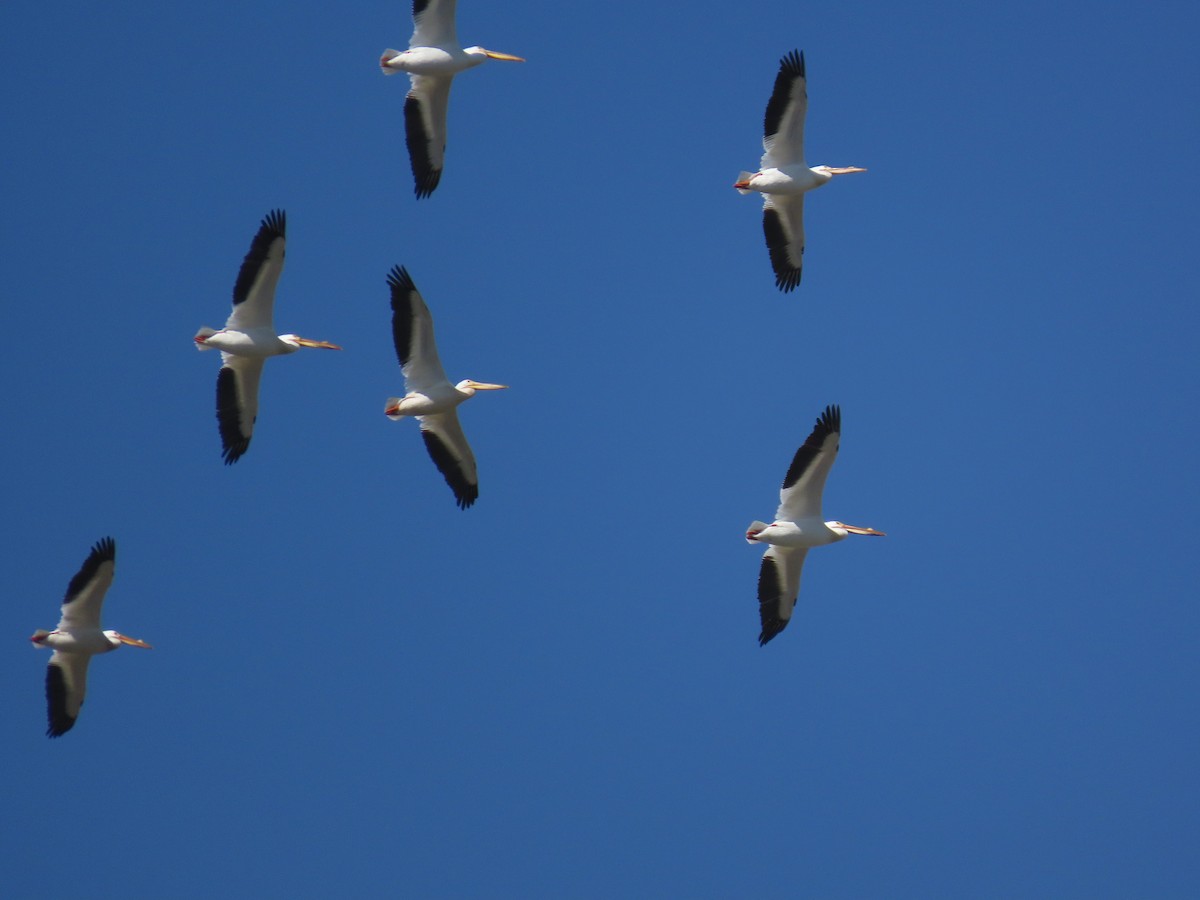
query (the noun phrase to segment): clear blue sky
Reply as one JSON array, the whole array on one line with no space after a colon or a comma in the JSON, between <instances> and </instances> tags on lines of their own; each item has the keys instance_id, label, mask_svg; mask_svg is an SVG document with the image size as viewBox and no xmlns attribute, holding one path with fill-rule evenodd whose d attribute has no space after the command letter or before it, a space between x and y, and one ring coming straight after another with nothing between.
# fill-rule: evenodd
<instances>
[{"instance_id":1,"label":"clear blue sky","mask_svg":"<svg viewBox=\"0 0 1200 900\"><path fill-rule=\"evenodd\" d=\"M406 80L379 74L378 52L409 40L408 3L17 4L0 14L3 353L6 600L0 612L5 894L41 895L61 863L97 897L1190 897L1198 892L1197 381L1198 9L1194 3L861 4L843 8L769 0L748 7L668 2L459 4L459 36L530 61L488 65L455 81L446 174L431 200L414 201L400 117ZM237 466L223 467L213 410L217 357L191 348L197 327L224 323L238 266L262 215L287 210L290 246L275 311L279 329L343 344L344 353L304 352L268 363L254 444ZM391 346L386 271L406 264L431 306L448 374L512 385L461 410L480 465L480 502L460 512L411 423L389 423L382 402L403 385ZM889 532L811 553L792 626L760 650L755 592L760 553L741 539L748 521L771 516L790 456L826 403L842 405L843 446L825 493L826 515ZM781 54L803 48L809 69L808 161L870 168L809 198L805 281L792 296L775 291L761 232L759 200L729 186L759 160L762 114ZM156 645L95 660L80 724L58 742L44 738L43 654L26 637L56 622L60 597L93 541L111 533L119 552L105 623Z\"/></svg>"}]
</instances>

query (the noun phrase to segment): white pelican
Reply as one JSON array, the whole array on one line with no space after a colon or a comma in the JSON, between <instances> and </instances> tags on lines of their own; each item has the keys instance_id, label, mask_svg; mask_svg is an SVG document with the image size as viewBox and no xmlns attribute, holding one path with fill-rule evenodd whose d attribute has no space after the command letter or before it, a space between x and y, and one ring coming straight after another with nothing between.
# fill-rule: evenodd
<instances>
[{"instance_id":1,"label":"white pelican","mask_svg":"<svg viewBox=\"0 0 1200 900\"><path fill-rule=\"evenodd\" d=\"M437 353L431 314L406 269L396 265L388 274L391 298L393 337L407 392L403 398L389 397L385 405L385 414L394 421L411 415L417 418L428 453L454 493L459 507L466 510L478 498L478 482L475 459L458 420L456 407L474 395L476 391L506 389L507 385L482 383L466 379L453 386L446 377Z\"/></svg>"},{"instance_id":2,"label":"white pelican","mask_svg":"<svg viewBox=\"0 0 1200 900\"><path fill-rule=\"evenodd\" d=\"M414 31L407 51L386 49L380 57L380 67L387 76L407 71L412 82L404 107L406 138L418 198L428 197L437 187L443 170L446 141L448 99L453 78L457 73L484 63L489 59L524 62L523 58L474 46L462 49L457 39L455 22L456 0L413 0Z\"/></svg>"},{"instance_id":3,"label":"white pelican","mask_svg":"<svg viewBox=\"0 0 1200 900\"><path fill-rule=\"evenodd\" d=\"M808 549L843 540L850 534L884 536L884 532L834 521L822 521L822 493L826 479L838 452L840 437L840 408L827 405L806 441L797 451L784 479L780 493L781 501L772 524L753 521L746 531L746 542L771 544L762 559L758 588L761 621L760 646L764 645L788 625L798 594L802 567Z\"/></svg>"},{"instance_id":4,"label":"white pelican","mask_svg":"<svg viewBox=\"0 0 1200 900\"><path fill-rule=\"evenodd\" d=\"M794 50L782 58L772 94L765 113L763 146L765 151L757 174L743 171L733 186L742 194L756 191L763 194L763 228L777 287L786 293L793 290L800 284L805 241L803 223L804 193L822 186L836 175L867 171L858 167L806 166L803 147L804 127L807 104L805 64L803 54Z\"/></svg>"},{"instance_id":5,"label":"white pelican","mask_svg":"<svg viewBox=\"0 0 1200 900\"><path fill-rule=\"evenodd\" d=\"M31 639L35 646L52 648L53 652L47 669L46 692L48 707L48 736L54 738L66 733L74 726L85 697L88 664L93 655L112 651L124 644L148 649L151 645L113 630L101 631L100 614L105 595L113 580L115 564L115 541L107 536L95 544L80 569L70 582L62 604L61 618L54 631L36 630Z\"/></svg>"},{"instance_id":6,"label":"white pelican","mask_svg":"<svg viewBox=\"0 0 1200 900\"><path fill-rule=\"evenodd\" d=\"M248 449L257 415L259 384L266 358L294 352L302 347L341 350L336 344L304 338L294 334L276 335L273 324L273 309L275 290L284 264L286 220L283 210L273 210L264 218L244 260L234 287L232 312L223 329L201 328L193 338L198 350L221 349L223 365L218 374L216 407L224 460L227 465L236 462Z\"/></svg>"}]
</instances>

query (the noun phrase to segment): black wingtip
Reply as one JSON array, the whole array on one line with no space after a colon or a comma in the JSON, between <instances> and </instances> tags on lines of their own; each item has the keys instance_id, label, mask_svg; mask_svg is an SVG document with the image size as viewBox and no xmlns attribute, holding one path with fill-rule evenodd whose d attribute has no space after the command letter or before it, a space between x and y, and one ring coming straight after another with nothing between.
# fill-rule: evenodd
<instances>
[{"instance_id":1,"label":"black wingtip","mask_svg":"<svg viewBox=\"0 0 1200 900\"><path fill-rule=\"evenodd\" d=\"M249 448L251 437L242 434L240 410L238 405L236 376L232 368L222 367L218 373L216 396L216 413L223 450L222 457L225 465L231 465L239 460Z\"/></svg>"},{"instance_id":2,"label":"black wingtip","mask_svg":"<svg viewBox=\"0 0 1200 900\"><path fill-rule=\"evenodd\" d=\"M417 200L430 196L437 187L440 181L442 170L434 167L429 151L424 122L419 101L410 94L405 100L404 113L406 139L414 181L414 190Z\"/></svg>"},{"instance_id":3,"label":"black wingtip","mask_svg":"<svg viewBox=\"0 0 1200 900\"><path fill-rule=\"evenodd\" d=\"M780 292L789 293L798 287L802 278L802 267L793 266L791 262L789 238L783 226L782 219L777 209L768 205L763 211L763 230L770 260L775 276L775 283ZM803 258L803 248L801 248L801 258Z\"/></svg>"},{"instance_id":4,"label":"black wingtip","mask_svg":"<svg viewBox=\"0 0 1200 900\"><path fill-rule=\"evenodd\" d=\"M106 562L115 562L115 541L110 537L105 537L94 544L80 569L69 583L63 602L67 603L80 593L95 576L101 565Z\"/></svg>"},{"instance_id":5,"label":"black wingtip","mask_svg":"<svg viewBox=\"0 0 1200 900\"><path fill-rule=\"evenodd\" d=\"M794 49L783 56L780 61L780 72L793 77L806 77L805 62L803 51Z\"/></svg>"},{"instance_id":6,"label":"black wingtip","mask_svg":"<svg viewBox=\"0 0 1200 900\"><path fill-rule=\"evenodd\" d=\"M46 681L46 689L48 720L46 736L50 738L57 738L69 731L75 724L76 718L69 716L65 710L67 689L64 675L62 669L58 665L52 664L47 666Z\"/></svg>"},{"instance_id":7,"label":"black wingtip","mask_svg":"<svg viewBox=\"0 0 1200 900\"><path fill-rule=\"evenodd\" d=\"M387 284L394 290L413 291L417 290L415 284L405 266L394 265L387 275Z\"/></svg>"},{"instance_id":8,"label":"black wingtip","mask_svg":"<svg viewBox=\"0 0 1200 900\"><path fill-rule=\"evenodd\" d=\"M828 433L840 433L841 427L841 419L840 406L836 404L831 404L826 406L822 413L819 415L816 421L816 426L825 428Z\"/></svg>"}]
</instances>

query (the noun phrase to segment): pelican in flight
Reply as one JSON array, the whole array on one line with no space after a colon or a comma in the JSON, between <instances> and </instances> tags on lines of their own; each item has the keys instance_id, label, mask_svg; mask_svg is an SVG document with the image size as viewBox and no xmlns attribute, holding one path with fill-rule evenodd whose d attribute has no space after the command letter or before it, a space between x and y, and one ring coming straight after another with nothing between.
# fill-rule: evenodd
<instances>
[{"instance_id":1,"label":"pelican in flight","mask_svg":"<svg viewBox=\"0 0 1200 900\"><path fill-rule=\"evenodd\" d=\"M462 48L457 39L455 22L456 0L413 0L414 31L407 51L386 49L381 56L380 65L384 74L408 73L412 82L404 106L406 138L418 198L428 197L438 186L443 169L447 129L447 111L451 84L456 74L492 59L523 62L524 58L475 46Z\"/></svg>"},{"instance_id":2,"label":"pelican in flight","mask_svg":"<svg viewBox=\"0 0 1200 900\"><path fill-rule=\"evenodd\" d=\"M459 507L465 510L475 502L479 493L475 459L458 420L456 407L473 396L478 391L506 389L507 385L484 383L466 379L453 386L445 374L439 359L435 342L432 317L422 297L405 268L396 265L388 274L391 298L393 337L407 392L404 397L389 397L385 405L385 414L394 421L411 415L417 418L428 453L454 493Z\"/></svg>"},{"instance_id":3,"label":"pelican in flight","mask_svg":"<svg viewBox=\"0 0 1200 900\"><path fill-rule=\"evenodd\" d=\"M804 125L807 106L805 63L803 54L794 50L782 58L772 94L765 113L763 146L765 150L757 173L742 171L733 186L741 193L759 192L763 194L763 228L777 287L786 293L793 290L800 284L805 243L803 223L804 194L829 182L833 176L867 171L858 167L806 166L803 147Z\"/></svg>"},{"instance_id":4,"label":"pelican in flight","mask_svg":"<svg viewBox=\"0 0 1200 900\"><path fill-rule=\"evenodd\" d=\"M223 329L201 328L193 338L198 350L222 350L222 366L218 373L216 407L225 464L235 463L248 449L257 415L259 384L267 357L292 353L303 347L341 350L339 346L290 334L276 335L273 324L273 309L275 290L284 264L286 220L283 210L273 210L264 218L244 260L234 287L232 312Z\"/></svg>"},{"instance_id":5,"label":"pelican in flight","mask_svg":"<svg viewBox=\"0 0 1200 900\"><path fill-rule=\"evenodd\" d=\"M48 708L48 737L60 737L74 726L84 701L88 666L92 655L116 650L123 644L150 649L150 644L112 630L100 630L101 608L107 591L113 580L115 564L115 541L107 536L94 545L89 555L69 584L62 605L61 619L53 631L37 630L31 637L34 646L54 649L47 668L46 689Z\"/></svg>"},{"instance_id":6,"label":"pelican in flight","mask_svg":"<svg viewBox=\"0 0 1200 900\"><path fill-rule=\"evenodd\" d=\"M783 630L789 622L798 594L802 566L809 549L843 540L850 534L884 536L883 532L871 528L848 525L839 521L822 521L822 495L825 482L838 452L841 426L839 406L827 406L817 421L813 431L796 453L784 479L780 493L780 503L772 523L753 521L746 531L747 543L765 543L770 545L762 559L758 587L761 623L760 646L764 645Z\"/></svg>"}]
</instances>

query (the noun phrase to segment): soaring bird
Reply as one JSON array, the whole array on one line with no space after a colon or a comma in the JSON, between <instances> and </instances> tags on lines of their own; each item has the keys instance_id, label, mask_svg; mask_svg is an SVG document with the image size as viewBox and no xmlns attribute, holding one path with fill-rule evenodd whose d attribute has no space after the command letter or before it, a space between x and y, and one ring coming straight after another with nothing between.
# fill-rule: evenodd
<instances>
[{"instance_id":1,"label":"soaring bird","mask_svg":"<svg viewBox=\"0 0 1200 900\"><path fill-rule=\"evenodd\" d=\"M406 136L417 199L429 196L437 187L443 170L447 128L447 113L450 88L456 74L492 59L523 62L524 58L475 46L462 49L457 39L455 22L456 0L413 0L414 31L407 51L386 49L381 56L380 65L385 75L407 72L412 82L404 106Z\"/></svg>"},{"instance_id":2,"label":"soaring bird","mask_svg":"<svg viewBox=\"0 0 1200 900\"><path fill-rule=\"evenodd\" d=\"M480 391L506 389L507 385L483 383L467 379L455 385L449 382L438 357L431 314L406 269L396 265L389 273L387 280L391 290L392 323L395 348L405 381L406 396L387 398L384 413L394 421L411 415L417 418L428 453L452 490L460 508L466 509L476 501L479 492L475 458L459 423L456 407Z\"/></svg>"},{"instance_id":3,"label":"soaring bird","mask_svg":"<svg viewBox=\"0 0 1200 900\"><path fill-rule=\"evenodd\" d=\"M100 615L104 597L114 577L115 559L115 541L107 536L95 544L80 569L70 581L62 605L61 618L54 631L37 630L31 637L34 646L54 649L47 668L46 691L48 710L48 736L54 738L63 735L74 726L85 698L88 665L92 655L114 651L124 644L148 649L151 645L113 630L100 630Z\"/></svg>"},{"instance_id":4,"label":"soaring bird","mask_svg":"<svg viewBox=\"0 0 1200 900\"><path fill-rule=\"evenodd\" d=\"M758 587L761 623L760 646L764 645L783 630L790 620L798 594L802 567L809 549L843 540L850 534L884 536L883 532L871 528L848 525L839 521L822 521L822 495L825 482L839 449L841 422L839 406L827 406L816 422L814 429L796 453L784 479L780 493L780 503L772 523L753 521L746 531L746 542L770 544L762 559Z\"/></svg>"},{"instance_id":5,"label":"soaring bird","mask_svg":"<svg viewBox=\"0 0 1200 900\"><path fill-rule=\"evenodd\" d=\"M763 146L765 151L757 173L742 171L733 186L741 193L759 192L763 194L763 228L777 287L786 293L793 290L800 284L805 243L803 220L804 193L822 186L837 175L867 171L858 167L806 166L803 147L804 127L807 104L805 62L802 53L793 50L782 58L772 94L765 113Z\"/></svg>"},{"instance_id":6,"label":"soaring bird","mask_svg":"<svg viewBox=\"0 0 1200 900\"><path fill-rule=\"evenodd\" d=\"M193 340L199 350L218 349L222 351L222 367L218 373L216 400L217 417L226 465L236 462L248 450L257 414L259 385L265 361L268 357L293 353L302 347L341 350L339 346L290 334L276 335L273 324L274 294L284 263L286 236L286 220L283 210L273 210L264 218L241 267L233 292L233 308L224 328L217 330L203 326Z\"/></svg>"}]
</instances>

